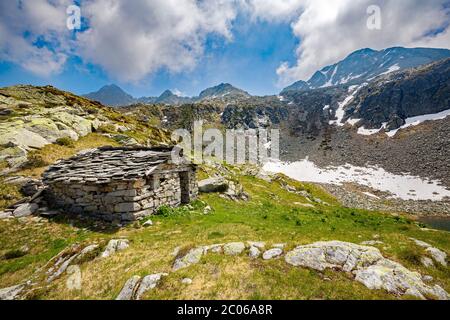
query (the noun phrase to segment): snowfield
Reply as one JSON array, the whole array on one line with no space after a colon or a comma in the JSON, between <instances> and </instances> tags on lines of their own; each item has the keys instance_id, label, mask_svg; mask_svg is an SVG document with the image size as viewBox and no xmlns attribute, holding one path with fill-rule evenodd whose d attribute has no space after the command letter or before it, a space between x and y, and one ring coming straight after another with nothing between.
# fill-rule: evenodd
<instances>
[{"instance_id":1,"label":"snowfield","mask_svg":"<svg viewBox=\"0 0 450 320\"><path fill-rule=\"evenodd\" d=\"M388 137L394 137L398 131L406 128L419 125L426 121L431 121L442 120L449 116L450 116L450 109L434 114L428 114L409 118L405 119L405 124L399 128L388 132L385 132ZM387 123L383 123L380 129L366 129L363 127L359 127L357 133L361 135L365 135L368 136L376 134L385 129ZM349 123L353 126L358 123L362 119L350 119L346 122Z\"/></svg>"},{"instance_id":2,"label":"snowfield","mask_svg":"<svg viewBox=\"0 0 450 320\"><path fill-rule=\"evenodd\" d=\"M320 168L307 159L290 163L286 163L275 161L266 163L263 169L268 172L275 173L281 173L286 175L293 179L304 182L323 183L338 185L345 183L355 183L369 187L373 189L391 193L391 198L399 198L405 200L424 200L441 201L446 197L450 197L450 191L441 185L439 181L433 180L423 179L419 177L407 175L399 175L388 172L381 168L377 167L360 167L349 165L334 167Z\"/></svg>"}]
</instances>

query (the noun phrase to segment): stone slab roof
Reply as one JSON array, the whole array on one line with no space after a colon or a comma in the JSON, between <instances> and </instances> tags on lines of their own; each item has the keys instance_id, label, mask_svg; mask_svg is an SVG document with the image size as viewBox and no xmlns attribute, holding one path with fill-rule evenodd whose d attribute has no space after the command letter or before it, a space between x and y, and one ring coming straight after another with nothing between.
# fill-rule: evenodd
<instances>
[{"instance_id":1,"label":"stone slab roof","mask_svg":"<svg viewBox=\"0 0 450 320\"><path fill-rule=\"evenodd\" d=\"M43 175L43 181L47 184L59 183L76 184L99 184L110 183L116 181L134 181L138 179L149 175L158 168L159 165L169 162L171 155L171 148L124 147L102 147L102 148L85 151L76 155L69 159L60 161L51 166Z\"/></svg>"}]
</instances>

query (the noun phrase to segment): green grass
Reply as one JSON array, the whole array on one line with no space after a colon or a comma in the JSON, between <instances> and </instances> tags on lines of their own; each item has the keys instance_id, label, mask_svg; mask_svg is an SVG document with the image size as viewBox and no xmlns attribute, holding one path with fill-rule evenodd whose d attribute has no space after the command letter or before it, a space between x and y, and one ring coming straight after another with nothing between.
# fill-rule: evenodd
<instances>
[{"instance_id":1,"label":"green grass","mask_svg":"<svg viewBox=\"0 0 450 320\"><path fill-rule=\"evenodd\" d=\"M26 279L36 270L64 248L74 243L125 237L131 241L130 248L107 259L97 260L82 264L83 287L81 291L69 291L65 286L66 275L54 282L50 288L41 292L39 298L46 299L114 299L127 279L134 275L144 275L161 272L170 272L174 258L171 254L176 247L180 247L185 251L195 246L238 241L264 241L270 244L285 242L288 250L298 245L327 240L339 240L357 243L373 239L375 235L385 244L377 246L385 256L401 263L410 269L434 276L437 283L450 291L450 272L448 268L425 269L418 262L418 257L425 254L424 250L413 243L408 237L418 238L448 252L450 246L448 233L424 231L408 218L394 216L384 213L344 208L320 188L307 184L300 184L283 177L272 183L247 176L239 176L235 173L252 199L248 202L235 202L223 199L216 194L204 195L189 208L164 208L151 218L154 225L147 228L134 224L120 230L96 231L66 220L61 220L39 224L6 221L0 223L0 255L27 245L31 250L26 256L0 261L0 288L15 284ZM369 290L343 273L328 271L322 273L306 269L289 267L282 259L273 261L251 260L245 256L236 257L208 254L199 264L170 274L158 288L148 293L146 299L393 299L397 298L382 291ZM286 182L300 189L308 189L314 196L333 205L328 206L316 204L314 208L306 208L300 204L309 202L304 198L284 190L280 184ZM191 286L182 285L180 281L185 277L193 278L194 282ZM212 213L204 215L202 210L206 204L213 208Z\"/></svg>"}]
</instances>

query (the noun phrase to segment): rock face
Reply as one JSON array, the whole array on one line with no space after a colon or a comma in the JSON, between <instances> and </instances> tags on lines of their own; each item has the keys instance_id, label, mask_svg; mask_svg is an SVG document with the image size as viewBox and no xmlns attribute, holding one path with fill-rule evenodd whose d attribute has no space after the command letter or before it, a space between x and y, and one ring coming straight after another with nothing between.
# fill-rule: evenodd
<instances>
[{"instance_id":1,"label":"rock face","mask_svg":"<svg viewBox=\"0 0 450 320\"><path fill-rule=\"evenodd\" d=\"M203 247L200 247L192 249L185 255L175 260L175 262L173 266L173 270L176 271L180 269L188 267L193 264L197 264L198 263L205 252L205 248Z\"/></svg>"},{"instance_id":2,"label":"rock face","mask_svg":"<svg viewBox=\"0 0 450 320\"><path fill-rule=\"evenodd\" d=\"M112 239L114 240L110 240L105 249L102 253L100 257L105 258L109 257L118 251L126 250L129 246L129 241L125 239Z\"/></svg>"},{"instance_id":3,"label":"rock face","mask_svg":"<svg viewBox=\"0 0 450 320\"><path fill-rule=\"evenodd\" d=\"M412 238L410 239L415 242L419 247L425 248L425 251L438 263L445 267L447 267L447 254L441 250L432 246L429 244L420 240L419 240ZM427 257L423 257L422 259L422 263L426 266L432 266L433 262L428 258Z\"/></svg>"},{"instance_id":4,"label":"rock face","mask_svg":"<svg viewBox=\"0 0 450 320\"><path fill-rule=\"evenodd\" d=\"M216 178L211 178L199 181L198 186L199 192L204 193L227 192L229 186L228 185L227 181L222 177L218 177Z\"/></svg>"},{"instance_id":5,"label":"rock face","mask_svg":"<svg viewBox=\"0 0 450 320\"><path fill-rule=\"evenodd\" d=\"M450 108L448 102L450 98L450 58L433 64L421 67L387 75L371 83L367 86L360 89L355 98L348 106L346 112L347 118L360 119L359 126L363 126L367 129L379 129L386 123L385 130L394 130L405 124L405 119L426 114L432 114L441 112Z\"/></svg>"},{"instance_id":6,"label":"rock face","mask_svg":"<svg viewBox=\"0 0 450 320\"><path fill-rule=\"evenodd\" d=\"M140 276L134 276L127 281L119 294L115 300L140 300L143 295L150 290L155 288L158 284L162 278L168 275L167 273L157 273L159 274L154 274L143 277L142 280Z\"/></svg>"},{"instance_id":7,"label":"rock face","mask_svg":"<svg viewBox=\"0 0 450 320\"><path fill-rule=\"evenodd\" d=\"M264 251L263 258L265 260L270 260L278 257L282 255L283 251L282 249L278 248L275 248L268 250L265 252Z\"/></svg>"},{"instance_id":8,"label":"rock face","mask_svg":"<svg viewBox=\"0 0 450 320\"><path fill-rule=\"evenodd\" d=\"M240 242L237 242L233 243L225 244L223 248L225 254L228 255L233 256L240 255L245 249L246 248L244 243Z\"/></svg>"},{"instance_id":9,"label":"rock face","mask_svg":"<svg viewBox=\"0 0 450 320\"><path fill-rule=\"evenodd\" d=\"M370 289L383 289L391 293L398 295L411 295L423 299L430 296L434 296L440 299L449 299L449 295L439 286L430 287L423 282L420 274L408 270L398 263L384 258L381 254L379 250L373 247L362 246L344 242L334 241L330 242L320 242L309 245L301 246L287 253L285 259L289 265L305 267L321 271L329 268L351 273L354 275L356 281L360 282Z\"/></svg>"},{"instance_id":10,"label":"rock face","mask_svg":"<svg viewBox=\"0 0 450 320\"><path fill-rule=\"evenodd\" d=\"M18 218L25 217L29 216L35 213L39 208L39 207L37 204L33 203L26 203L19 206L19 207L15 209L13 213L14 217Z\"/></svg>"},{"instance_id":11,"label":"rock face","mask_svg":"<svg viewBox=\"0 0 450 320\"><path fill-rule=\"evenodd\" d=\"M8 288L0 289L0 300L15 300L24 289L25 286L23 285L17 285Z\"/></svg>"},{"instance_id":12,"label":"rock face","mask_svg":"<svg viewBox=\"0 0 450 320\"><path fill-rule=\"evenodd\" d=\"M450 57L450 50L419 48L410 48L394 47L378 51L367 48L355 51L343 60L333 65L328 66L317 72L307 81L299 81L288 87L283 90L282 94L292 91L307 90L346 84L359 84L374 78L380 75L399 70L418 66L442 59Z\"/></svg>"}]
</instances>

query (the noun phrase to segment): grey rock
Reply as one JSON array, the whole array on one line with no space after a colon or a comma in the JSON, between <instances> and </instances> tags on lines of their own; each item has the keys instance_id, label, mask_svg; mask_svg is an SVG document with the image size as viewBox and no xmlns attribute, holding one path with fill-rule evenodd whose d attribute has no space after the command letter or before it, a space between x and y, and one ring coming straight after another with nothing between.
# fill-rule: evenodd
<instances>
[{"instance_id":1,"label":"grey rock","mask_svg":"<svg viewBox=\"0 0 450 320\"><path fill-rule=\"evenodd\" d=\"M20 284L22 285L18 285L6 288L0 289L0 300L15 300L19 297L20 293L24 290L25 286L26 285Z\"/></svg>"},{"instance_id":2,"label":"grey rock","mask_svg":"<svg viewBox=\"0 0 450 320\"><path fill-rule=\"evenodd\" d=\"M187 285L191 285L193 282L193 280L189 278L186 278L182 279L181 283Z\"/></svg>"},{"instance_id":3,"label":"grey rock","mask_svg":"<svg viewBox=\"0 0 450 320\"><path fill-rule=\"evenodd\" d=\"M205 193L226 192L228 189L228 184L226 180L222 177L217 177L219 178L211 178L203 180L198 182L198 187L200 192Z\"/></svg>"},{"instance_id":4,"label":"grey rock","mask_svg":"<svg viewBox=\"0 0 450 320\"><path fill-rule=\"evenodd\" d=\"M118 251L126 250L129 246L129 240L125 239L112 239L114 240L110 240L105 249L100 256L102 258L106 258L112 255Z\"/></svg>"},{"instance_id":5,"label":"grey rock","mask_svg":"<svg viewBox=\"0 0 450 320\"><path fill-rule=\"evenodd\" d=\"M143 225L144 227L148 227L153 225L153 224L152 220L147 220Z\"/></svg>"},{"instance_id":6,"label":"grey rock","mask_svg":"<svg viewBox=\"0 0 450 320\"><path fill-rule=\"evenodd\" d=\"M5 219L11 218L13 217L13 213L11 212L7 212L1 211L0 214L0 220Z\"/></svg>"},{"instance_id":7,"label":"grey rock","mask_svg":"<svg viewBox=\"0 0 450 320\"><path fill-rule=\"evenodd\" d=\"M266 243L261 241L257 242L251 241L249 241L247 242L249 246L252 246L262 250L265 248Z\"/></svg>"},{"instance_id":8,"label":"grey rock","mask_svg":"<svg viewBox=\"0 0 450 320\"><path fill-rule=\"evenodd\" d=\"M245 244L241 242L233 242L235 243L230 243L226 244L223 246L224 254L232 256L240 255L245 249Z\"/></svg>"},{"instance_id":9,"label":"grey rock","mask_svg":"<svg viewBox=\"0 0 450 320\"><path fill-rule=\"evenodd\" d=\"M116 300L131 300L134 298L135 294L140 282L141 278L140 276L134 276L128 280L127 281L119 294L116 298Z\"/></svg>"},{"instance_id":10,"label":"grey rock","mask_svg":"<svg viewBox=\"0 0 450 320\"><path fill-rule=\"evenodd\" d=\"M249 250L249 257L255 259L259 257L261 253L259 249L257 247L253 246L251 246Z\"/></svg>"},{"instance_id":11,"label":"grey rock","mask_svg":"<svg viewBox=\"0 0 450 320\"><path fill-rule=\"evenodd\" d=\"M173 266L173 270L176 271L180 269L188 267L193 264L197 264L200 260L204 253L204 247L199 247L197 248L191 249L186 255L175 260L175 262Z\"/></svg>"},{"instance_id":12,"label":"grey rock","mask_svg":"<svg viewBox=\"0 0 450 320\"><path fill-rule=\"evenodd\" d=\"M338 241L331 241L329 242L319 242L299 247L287 253L285 259L287 263L296 266L308 267L317 270L322 271L328 268L352 273L356 281L360 282L370 289L383 289L391 293L398 295L411 295L421 299L430 296L434 296L440 299L449 299L448 294L442 288L430 287L424 283L420 274L410 271L398 263L387 259L383 257L377 248Z\"/></svg>"},{"instance_id":13,"label":"grey rock","mask_svg":"<svg viewBox=\"0 0 450 320\"><path fill-rule=\"evenodd\" d=\"M441 250L432 246L429 244L423 241L417 239L411 238L409 238L413 241L419 246L426 249L424 250L428 253L429 253L434 260L443 266L447 267L447 254Z\"/></svg>"},{"instance_id":14,"label":"grey rock","mask_svg":"<svg viewBox=\"0 0 450 320\"><path fill-rule=\"evenodd\" d=\"M168 276L168 274L166 273L157 273L159 274L155 274L149 275L144 277L140 283L138 289L136 290L135 297L136 300L140 300L143 295L148 291L155 288L159 283L162 277Z\"/></svg>"},{"instance_id":15,"label":"grey rock","mask_svg":"<svg viewBox=\"0 0 450 320\"><path fill-rule=\"evenodd\" d=\"M421 259L420 260L423 265L428 268L434 267L434 263L432 259L428 257L421 257Z\"/></svg>"},{"instance_id":16,"label":"grey rock","mask_svg":"<svg viewBox=\"0 0 450 320\"><path fill-rule=\"evenodd\" d=\"M29 216L35 213L39 208L39 207L37 204L33 203L26 203L19 206L19 207L15 209L13 213L14 217L18 218L25 217Z\"/></svg>"},{"instance_id":17,"label":"grey rock","mask_svg":"<svg viewBox=\"0 0 450 320\"><path fill-rule=\"evenodd\" d=\"M372 240L368 240L370 241L365 241L361 242L361 245L369 245L371 246L379 244L383 244L383 242L382 241Z\"/></svg>"},{"instance_id":18,"label":"grey rock","mask_svg":"<svg viewBox=\"0 0 450 320\"><path fill-rule=\"evenodd\" d=\"M283 251L282 249L278 248L274 248L269 250L268 250L264 252L263 257L264 260L269 260L273 259L282 255Z\"/></svg>"}]
</instances>

